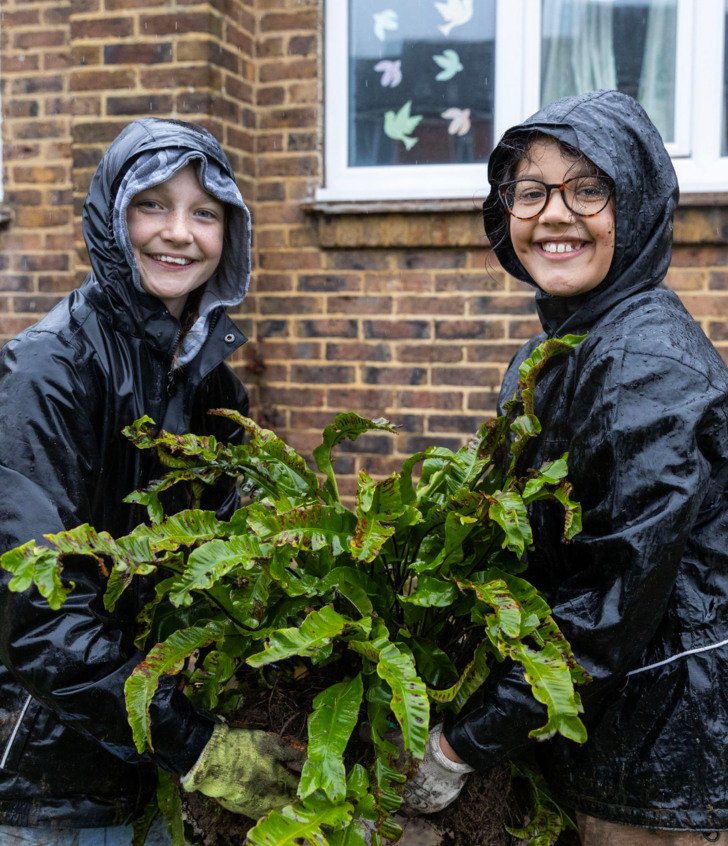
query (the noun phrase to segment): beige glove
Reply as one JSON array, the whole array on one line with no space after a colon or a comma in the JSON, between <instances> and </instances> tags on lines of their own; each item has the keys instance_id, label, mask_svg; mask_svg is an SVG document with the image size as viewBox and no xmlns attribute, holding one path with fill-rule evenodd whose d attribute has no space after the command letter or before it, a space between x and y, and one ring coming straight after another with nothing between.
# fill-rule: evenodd
<instances>
[{"instance_id":1,"label":"beige glove","mask_svg":"<svg viewBox=\"0 0 728 846\"><path fill-rule=\"evenodd\" d=\"M306 753L284 742L276 735L259 730L232 728L219 723L196 763L181 780L182 787L188 792L196 790L216 800L228 810L255 820L272 809L284 806L295 798L299 778L291 770L299 769Z\"/></svg>"},{"instance_id":2,"label":"beige glove","mask_svg":"<svg viewBox=\"0 0 728 846\"><path fill-rule=\"evenodd\" d=\"M402 811L411 814L431 814L442 810L457 798L469 774L474 769L467 764L455 762L446 757L440 747L440 739L442 732L442 725L438 725L430 731L424 757L412 779L406 783L402 794L403 800Z\"/></svg>"}]
</instances>

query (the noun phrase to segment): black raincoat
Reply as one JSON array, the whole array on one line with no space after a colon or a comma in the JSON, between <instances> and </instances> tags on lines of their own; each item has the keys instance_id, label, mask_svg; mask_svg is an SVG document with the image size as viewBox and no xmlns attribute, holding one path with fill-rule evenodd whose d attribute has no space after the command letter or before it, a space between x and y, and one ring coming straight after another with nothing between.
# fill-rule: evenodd
<instances>
[{"instance_id":1,"label":"black raincoat","mask_svg":"<svg viewBox=\"0 0 728 846\"><path fill-rule=\"evenodd\" d=\"M616 236L614 257L607 277L591 292L562 299L537 291L536 302L544 332L527 343L508 370L501 395L506 400L515 390L518 364L545 338L588 332L576 351L554 358L544 370L536 391L536 410L544 429L525 460L533 468L569 452L569 475L583 510L583 531L568 545L560 539L564 514L546 504L533 507L534 552L529 554L529 575L553 607L555 617L594 682L581 688L589 739L582 747L559 737L540 745L528 740L528 731L544 723L544 708L534 701L519 666L502 664L445 735L458 753L476 768L488 768L502 759L537 754L556 797L577 810L606 820L650 828L728 830L728 374L721 358L673 293L661 285L671 258L672 216L678 195L675 173L658 134L638 104L626 95L604 91L559 101L507 132L492 156L489 169L492 190L484 205L485 228L506 271L536 287L512 249L494 187L512 176L508 141L529 131L542 133L579 149L615 181Z\"/></svg>"},{"instance_id":2,"label":"black raincoat","mask_svg":"<svg viewBox=\"0 0 728 846\"><path fill-rule=\"evenodd\" d=\"M228 160L213 137L193 125L149 119L132 123L110 147L93 179L84 209L84 233L93 269L85 282L38 323L7 344L0 355L0 552L32 539L86 522L119 537L145 518L137 507L121 503L124 496L158 475L159 470L149 452L136 449L121 435L122 428L145 413L169 431L211 433L227 439L237 436L222 419L205 415L213 406L248 410L245 390L223 360L245 340L206 285L211 303L193 359L180 367L172 366L181 326L160 301L132 283L132 268L113 233L112 211L121 180L135 162L166 148L174 156L196 153L198 170L209 162L239 199ZM8 573L0 574L0 823L22 826L94 827L126 823L139 814L155 787L155 764L182 775L193 765L212 732L212 717L197 712L167 677L152 703L154 755L137 755L126 718L123 685L142 655L134 646L135 620L150 586L132 585L112 614L102 606L103 578L86 560L67 559L63 573L77 585L60 612L53 612L33 588L20 595L7 590ZM242 300L249 280L250 219L241 199L237 207L226 207L226 244L216 276L225 277L227 303ZM221 507L224 492L212 492L206 507ZM181 495L171 508L187 505Z\"/></svg>"}]
</instances>

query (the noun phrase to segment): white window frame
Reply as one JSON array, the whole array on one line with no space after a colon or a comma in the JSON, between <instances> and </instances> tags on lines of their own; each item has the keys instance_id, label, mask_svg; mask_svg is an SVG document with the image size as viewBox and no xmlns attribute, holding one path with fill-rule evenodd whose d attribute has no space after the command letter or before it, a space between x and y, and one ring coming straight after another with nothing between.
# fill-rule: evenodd
<instances>
[{"instance_id":1,"label":"white window frame","mask_svg":"<svg viewBox=\"0 0 728 846\"><path fill-rule=\"evenodd\" d=\"M325 0L325 181L315 195L319 202L448 199L481 200L487 191L484 163L460 164L348 167L348 148L348 2L344 0ZM665 145L673 158L682 193L728 191L728 157L720 155L723 100L723 34L726 0L678 0L677 80L675 141ZM506 129L538 110L540 92L541 0L496 0L495 103L494 139L498 139Z\"/></svg>"}]
</instances>

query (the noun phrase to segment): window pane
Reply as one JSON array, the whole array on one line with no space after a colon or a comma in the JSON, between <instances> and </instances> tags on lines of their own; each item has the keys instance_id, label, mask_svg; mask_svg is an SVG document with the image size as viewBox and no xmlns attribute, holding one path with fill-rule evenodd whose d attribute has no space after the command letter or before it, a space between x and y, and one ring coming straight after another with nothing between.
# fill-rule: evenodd
<instances>
[{"instance_id":1,"label":"window pane","mask_svg":"<svg viewBox=\"0 0 728 846\"><path fill-rule=\"evenodd\" d=\"M426 3L421 0L349 0L349 166L464 163L486 160L493 146L493 103L495 56L495 0L480 0L473 4L463 0L451 0L447 3Z\"/></svg>"},{"instance_id":2,"label":"window pane","mask_svg":"<svg viewBox=\"0 0 728 846\"><path fill-rule=\"evenodd\" d=\"M618 89L638 99L659 129L665 142L675 141L675 63L677 40L677 0L542 0L542 61L541 100L544 104L564 96L601 88Z\"/></svg>"}]
</instances>

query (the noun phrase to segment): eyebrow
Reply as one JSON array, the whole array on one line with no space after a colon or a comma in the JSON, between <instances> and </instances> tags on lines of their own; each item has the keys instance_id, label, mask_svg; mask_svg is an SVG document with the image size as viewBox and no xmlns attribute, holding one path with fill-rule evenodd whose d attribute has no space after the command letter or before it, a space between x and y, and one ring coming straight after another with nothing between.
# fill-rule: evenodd
<instances>
[{"instance_id":1,"label":"eyebrow","mask_svg":"<svg viewBox=\"0 0 728 846\"><path fill-rule=\"evenodd\" d=\"M208 202L217 204L224 207L226 203L213 195L202 189L197 202L203 203ZM160 192L164 193L165 189L165 182L145 189L134 195L133 200L143 195L155 192Z\"/></svg>"},{"instance_id":2,"label":"eyebrow","mask_svg":"<svg viewBox=\"0 0 728 846\"><path fill-rule=\"evenodd\" d=\"M570 174L568 170L562 183L554 183L557 184L561 184L573 178L586 177L598 177L599 173L594 173L587 167L583 167ZM538 181L546 183L546 181L541 174L529 173L527 172L514 177L514 179L524 179Z\"/></svg>"}]
</instances>

